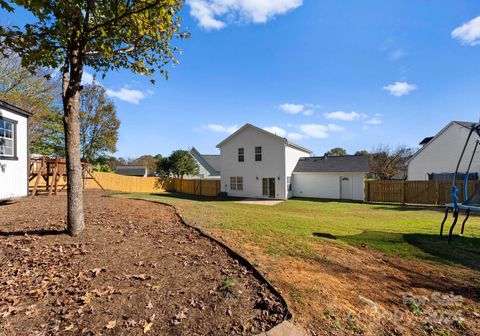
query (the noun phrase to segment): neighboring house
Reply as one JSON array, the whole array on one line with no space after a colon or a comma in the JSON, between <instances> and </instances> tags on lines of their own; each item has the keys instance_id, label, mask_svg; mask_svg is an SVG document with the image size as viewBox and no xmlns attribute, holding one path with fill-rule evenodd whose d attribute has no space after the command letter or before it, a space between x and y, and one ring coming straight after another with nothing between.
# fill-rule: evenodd
<instances>
[{"instance_id":1,"label":"neighboring house","mask_svg":"<svg viewBox=\"0 0 480 336\"><path fill-rule=\"evenodd\" d=\"M447 178L452 175L455 171L457 163L473 122L452 121L437 134L433 137L427 137L419 144L423 146L407 161L408 167L407 176L408 180L419 180L440 179ZM460 166L460 172L465 172L468 166L475 144L478 139L477 135L473 134L467 146L464 158ZM472 163L471 171L474 175L480 173L480 149L479 147Z\"/></svg>"},{"instance_id":2,"label":"neighboring house","mask_svg":"<svg viewBox=\"0 0 480 336\"><path fill-rule=\"evenodd\" d=\"M28 194L29 165L28 124L31 113L0 100L0 200L25 196Z\"/></svg>"},{"instance_id":3,"label":"neighboring house","mask_svg":"<svg viewBox=\"0 0 480 336\"><path fill-rule=\"evenodd\" d=\"M351 200L364 200L364 180L369 170L368 165L368 157L351 155L349 156L311 157L300 158L293 172L293 195L296 197L304 197Z\"/></svg>"},{"instance_id":4,"label":"neighboring house","mask_svg":"<svg viewBox=\"0 0 480 336\"><path fill-rule=\"evenodd\" d=\"M199 174L195 176L189 176L185 178L215 179L220 179L220 155L208 154L201 154L196 148L192 147L190 153L195 160L198 164L199 168Z\"/></svg>"},{"instance_id":5,"label":"neighboring house","mask_svg":"<svg viewBox=\"0 0 480 336\"><path fill-rule=\"evenodd\" d=\"M116 175L117 174L129 176L146 177L148 176L148 168L144 166L132 166L134 165L128 166L129 165L125 166L117 166L115 170Z\"/></svg>"}]
</instances>

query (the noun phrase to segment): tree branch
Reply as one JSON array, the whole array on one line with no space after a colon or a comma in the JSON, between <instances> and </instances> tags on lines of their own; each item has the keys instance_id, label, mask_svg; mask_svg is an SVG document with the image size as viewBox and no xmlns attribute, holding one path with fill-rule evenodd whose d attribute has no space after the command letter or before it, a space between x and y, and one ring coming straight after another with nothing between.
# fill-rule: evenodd
<instances>
[{"instance_id":1,"label":"tree branch","mask_svg":"<svg viewBox=\"0 0 480 336\"><path fill-rule=\"evenodd\" d=\"M127 10L123 13L113 18L114 19L107 20L101 23L96 25L86 31L89 34L93 32L94 32L100 28L114 24L123 19L134 14L140 13L151 8L153 8L159 4L160 2L161 1L157 0L156 1L138 9L129 11Z\"/></svg>"}]
</instances>

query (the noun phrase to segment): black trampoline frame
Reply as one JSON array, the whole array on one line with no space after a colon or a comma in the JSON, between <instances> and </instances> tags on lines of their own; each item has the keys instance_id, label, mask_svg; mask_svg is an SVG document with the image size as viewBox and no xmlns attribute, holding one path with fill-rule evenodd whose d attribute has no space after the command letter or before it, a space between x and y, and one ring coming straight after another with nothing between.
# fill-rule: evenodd
<instances>
[{"instance_id":1,"label":"black trampoline frame","mask_svg":"<svg viewBox=\"0 0 480 336\"><path fill-rule=\"evenodd\" d=\"M448 217L450 209L452 209L453 222L452 223L449 230L448 243L452 243L453 231L458 221L461 210L465 210L466 216L462 223L461 232L462 237L464 233L465 225L469 218L472 211L476 212L480 212L480 204L469 204L469 202L476 193L480 192L480 188L477 188L473 194L469 196L467 194L467 186L469 173L476 151L480 143L480 139L476 141L468 166L466 173L465 171L463 198L463 203L458 203L455 199L456 195L454 195L455 190L459 190L456 187L457 177L461 163L465 154L466 149L471 138L474 132L480 138L480 127L480 123L473 123L470 127L470 131L466 140L459 159L456 168L453 178L452 187L452 198L454 198L453 203L449 203L444 206L446 208L444 217L441 223L440 232L440 238L443 238L444 225Z\"/></svg>"}]
</instances>

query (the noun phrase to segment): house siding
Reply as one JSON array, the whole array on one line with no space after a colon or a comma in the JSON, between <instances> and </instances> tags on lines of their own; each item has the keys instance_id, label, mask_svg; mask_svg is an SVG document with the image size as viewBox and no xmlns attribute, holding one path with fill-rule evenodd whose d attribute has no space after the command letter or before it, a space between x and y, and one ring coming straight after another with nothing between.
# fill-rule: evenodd
<instances>
[{"instance_id":1,"label":"house siding","mask_svg":"<svg viewBox=\"0 0 480 336\"><path fill-rule=\"evenodd\" d=\"M283 139L259 131L252 128L245 128L243 131L237 134L230 140L222 144L220 148L221 154L221 192L227 192L229 196L238 197L246 197L263 198L262 189L262 178L275 178L275 198L280 199L286 199L287 195L286 191L285 160L285 143ZM239 176L243 177L243 191L234 190L230 190L230 177ZM262 161L255 161L255 147L262 146ZM245 148L245 158L244 162L238 162L238 148Z\"/></svg>"},{"instance_id":2,"label":"house siding","mask_svg":"<svg viewBox=\"0 0 480 336\"><path fill-rule=\"evenodd\" d=\"M352 182L352 200L364 200L364 185L365 173L333 173L313 172L311 173L294 173L293 178L293 195L296 197L321 198L330 199L341 199L340 190L340 177L348 177Z\"/></svg>"},{"instance_id":3,"label":"house siding","mask_svg":"<svg viewBox=\"0 0 480 336\"><path fill-rule=\"evenodd\" d=\"M310 154L305 152L289 146L286 146L285 149L285 189L287 193L287 198L293 197L293 171L297 164L300 158L308 156ZM292 190L288 190L287 178L291 176Z\"/></svg>"},{"instance_id":4,"label":"house siding","mask_svg":"<svg viewBox=\"0 0 480 336\"><path fill-rule=\"evenodd\" d=\"M462 150L469 133L469 129L455 123L451 123L447 128L427 145L414 157L408 162L408 180L428 180L428 173L453 173L455 169ZM473 134L468 144L464 158L460 166L460 172L465 172L467 168L471 156L478 136ZM476 173L480 173L480 149L476 149L478 150L472 163L471 172Z\"/></svg>"},{"instance_id":5,"label":"house siding","mask_svg":"<svg viewBox=\"0 0 480 336\"><path fill-rule=\"evenodd\" d=\"M9 111L0 107L0 116L7 119L13 120L17 122L16 129L16 160L4 159L0 159L0 200L25 196L28 194L28 127L28 118L24 116Z\"/></svg>"}]
</instances>

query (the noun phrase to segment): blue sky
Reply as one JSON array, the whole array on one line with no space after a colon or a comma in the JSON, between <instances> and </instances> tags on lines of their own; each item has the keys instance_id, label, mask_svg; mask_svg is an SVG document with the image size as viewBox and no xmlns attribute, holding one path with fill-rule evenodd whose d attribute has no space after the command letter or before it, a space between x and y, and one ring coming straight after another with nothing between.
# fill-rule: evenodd
<instances>
[{"instance_id":1,"label":"blue sky","mask_svg":"<svg viewBox=\"0 0 480 336\"><path fill-rule=\"evenodd\" d=\"M204 153L217 153L216 145L232 131L248 122L277 132L321 155L331 147L344 147L351 153L361 149L369 150L381 144L416 146L423 137L435 134L450 120L479 120L480 114L480 2L471 0L365 0L256 0L189 0L183 10L184 26L192 33L189 39L177 42L183 49L179 65L171 69L168 82L158 76L156 85L149 84L149 79L123 71L109 74L102 82L116 101L121 125L117 156L134 157L144 154L169 154L172 150L194 146Z\"/></svg>"}]
</instances>

